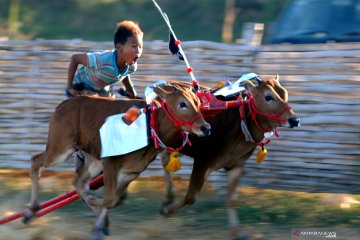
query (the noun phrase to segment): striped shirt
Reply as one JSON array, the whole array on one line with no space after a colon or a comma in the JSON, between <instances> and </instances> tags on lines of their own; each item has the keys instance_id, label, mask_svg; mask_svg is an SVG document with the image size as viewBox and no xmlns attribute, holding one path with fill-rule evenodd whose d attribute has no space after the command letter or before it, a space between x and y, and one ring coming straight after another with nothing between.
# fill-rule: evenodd
<instances>
[{"instance_id":1,"label":"striped shirt","mask_svg":"<svg viewBox=\"0 0 360 240\"><path fill-rule=\"evenodd\" d=\"M82 83L85 85L85 89L89 89L94 91L105 92L110 91L110 86L120 81L125 77L130 74L136 71L137 67L137 63L128 66L120 73L116 64L117 54L116 49L111 51L106 51L90 53L87 53L88 61L88 66L82 65L76 72L74 79L74 84Z\"/></svg>"}]
</instances>

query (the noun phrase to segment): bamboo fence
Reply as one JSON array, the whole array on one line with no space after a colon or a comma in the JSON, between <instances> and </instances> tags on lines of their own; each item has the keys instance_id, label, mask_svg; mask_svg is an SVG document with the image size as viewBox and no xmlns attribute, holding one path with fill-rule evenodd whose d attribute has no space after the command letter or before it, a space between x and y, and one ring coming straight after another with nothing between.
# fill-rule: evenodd
<instances>
[{"instance_id":1,"label":"bamboo fence","mask_svg":"<svg viewBox=\"0 0 360 240\"><path fill-rule=\"evenodd\" d=\"M289 90L289 101L302 120L300 129L280 129L280 138L274 139L268 148L268 157L263 164L256 164L253 156L247 161L241 185L267 188L314 192L360 193L360 43L311 45L283 45L245 46L201 41L183 42L182 45L193 68L198 81L202 84L212 86L222 79L234 81L244 73L255 72L265 79L279 73L281 82ZM0 168L29 168L31 155L44 150L47 137L48 120L55 107L65 99L64 91L68 64L71 55L75 53L112 49L111 42L94 42L78 40L36 40L32 41L0 41ZM138 92L142 92L147 85L160 80L190 80L183 63L169 53L166 41L145 42L143 55L139 62L138 70L132 77ZM216 188L226 186L226 173L220 170L210 174L209 179ZM188 179L191 172L192 160L186 157L182 157L183 168L175 174L182 179ZM163 176L160 162L156 159L141 176ZM58 171L73 171L73 163L70 162L51 169Z\"/></svg>"}]
</instances>

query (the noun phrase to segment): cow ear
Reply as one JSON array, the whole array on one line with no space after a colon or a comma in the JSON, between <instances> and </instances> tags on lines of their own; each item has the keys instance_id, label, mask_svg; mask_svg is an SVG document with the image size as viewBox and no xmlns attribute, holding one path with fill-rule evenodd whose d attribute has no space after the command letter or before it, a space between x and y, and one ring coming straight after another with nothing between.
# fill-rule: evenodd
<instances>
[{"instance_id":1,"label":"cow ear","mask_svg":"<svg viewBox=\"0 0 360 240\"><path fill-rule=\"evenodd\" d=\"M159 96L164 99L170 92L166 91L164 87L165 86L159 86L155 85L152 87L154 92Z\"/></svg>"},{"instance_id":2,"label":"cow ear","mask_svg":"<svg viewBox=\"0 0 360 240\"><path fill-rule=\"evenodd\" d=\"M179 92L179 88L177 86L173 85L168 85L170 86L166 86L168 87L168 91L171 92Z\"/></svg>"},{"instance_id":3,"label":"cow ear","mask_svg":"<svg viewBox=\"0 0 360 240\"><path fill-rule=\"evenodd\" d=\"M246 90L251 92L255 86L251 81L247 80L243 81L245 82L245 88Z\"/></svg>"},{"instance_id":4,"label":"cow ear","mask_svg":"<svg viewBox=\"0 0 360 240\"><path fill-rule=\"evenodd\" d=\"M179 88L173 85L167 84L168 85L154 86L153 87L153 91L157 94L164 99L165 98L170 94L173 93L179 92Z\"/></svg>"}]
</instances>

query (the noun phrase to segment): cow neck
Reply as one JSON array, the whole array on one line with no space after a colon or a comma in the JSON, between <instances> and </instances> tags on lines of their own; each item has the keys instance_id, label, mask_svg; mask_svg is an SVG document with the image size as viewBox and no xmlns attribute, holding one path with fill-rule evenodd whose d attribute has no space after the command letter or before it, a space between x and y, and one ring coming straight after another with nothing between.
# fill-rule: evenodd
<instances>
[{"instance_id":1,"label":"cow neck","mask_svg":"<svg viewBox=\"0 0 360 240\"><path fill-rule=\"evenodd\" d=\"M154 102L150 104L150 129L151 137L153 140L156 148L161 147L170 152L180 151L186 144L191 145L190 141L188 137L188 133L182 130L178 124L174 120L174 118L169 116L169 113L166 113L166 105L163 100L160 99L162 107L158 107ZM170 140L168 139L176 138L179 134L183 137L183 141L182 145L176 148L167 146L166 143ZM159 119L162 119L160 126L159 124Z\"/></svg>"},{"instance_id":2,"label":"cow neck","mask_svg":"<svg viewBox=\"0 0 360 240\"><path fill-rule=\"evenodd\" d=\"M263 131L261 130L263 130L260 126L256 115L250 114L254 111L251 109L252 105L248 103L250 98L247 97L246 99L242 99L240 103L239 112L240 110L241 128L243 133L246 141L251 142L258 146L262 146L266 145L270 143L270 142L269 138L264 141L264 133L268 131ZM270 133L272 130L269 131Z\"/></svg>"}]
</instances>

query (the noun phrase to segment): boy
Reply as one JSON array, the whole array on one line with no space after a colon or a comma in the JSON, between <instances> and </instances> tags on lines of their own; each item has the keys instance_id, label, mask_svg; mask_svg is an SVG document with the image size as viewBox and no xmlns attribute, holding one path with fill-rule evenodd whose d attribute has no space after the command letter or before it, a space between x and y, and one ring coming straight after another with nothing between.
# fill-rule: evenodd
<instances>
[{"instance_id":1,"label":"boy","mask_svg":"<svg viewBox=\"0 0 360 240\"><path fill-rule=\"evenodd\" d=\"M68 70L68 79L66 93L69 97L83 95L97 95L107 97L115 97L112 92L111 86L121 80L125 87L127 94L130 98L136 98L136 92L130 78L130 74L136 71L137 67L137 61L142 54L143 40L143 33L137 23L130 21L123 21L118 23L114 38L114 43L115 49L111 51L106 51L83 54L76 54L72 55ZM77 68L79 64L83 65L78 69Z\"/></svg>"}]
</instances>

